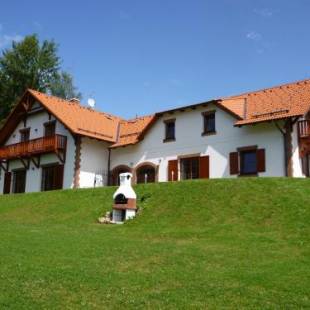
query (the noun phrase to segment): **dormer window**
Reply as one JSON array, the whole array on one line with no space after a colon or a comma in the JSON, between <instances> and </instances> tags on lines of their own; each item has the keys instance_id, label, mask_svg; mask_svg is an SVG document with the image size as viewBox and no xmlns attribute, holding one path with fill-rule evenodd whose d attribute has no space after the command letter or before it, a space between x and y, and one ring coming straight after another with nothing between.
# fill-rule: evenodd
<instances>
[{"instance_id":1,"label":"dormer window","mask_svg":"<svg viewBox=\"0 0 310 310\"><path fill-rule=\"evenodd\" d=\"M55 121L51 121L44 124L44 136L47 137L53 136L55 135L56 123Z\"/></svg>"},{"instance_id":2,"label":"dormer window","mask_svg":"<svg viewBox=\"0 0 310 310\"><path fill-rule=\"evenodd\" d=\"M23 128L25 129L21 129L20 132L20 142L25 142L29 141L30 135L30 128Z\"/></svg>"},{"instance_id":3,"label":"dormer window","mask_svg":"<svg viewBox=\"0 0 310 310\"><path fill-rule=\"evenodd\" d=\"M214 134L216 133L215 118L215 111L208 111L202 113L203 119L203 130L202 135L207 135Z\"/></svg>"},{"instance_id":4,"label":"dormer window","mask_svg":"<svg viewBox=\"0 0 310 310\"><path fill-rule=\"evenodd\" d=\"M175 119L164 120L165 126L165 137L164 142L176 141L175 140Z\"/></svg>"}]
</instances>

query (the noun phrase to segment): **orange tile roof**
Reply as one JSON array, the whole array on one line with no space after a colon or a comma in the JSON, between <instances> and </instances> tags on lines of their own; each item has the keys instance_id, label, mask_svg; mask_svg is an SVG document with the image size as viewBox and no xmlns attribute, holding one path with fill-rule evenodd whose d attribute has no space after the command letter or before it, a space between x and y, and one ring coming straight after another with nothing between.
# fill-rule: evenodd
<instances>
[{"instance_id":1,"label":"orange tile roof","mask_svg":"<svg viewBox=\"0 0 310 310\"><path fill-rule=\"evenodd\" d=\"M309 111L310 107L310 79L300 81L262 90L246 93L239 95L220 99L219 104L228 109L238 114L243 119L237 121L236 126L241 125L252 124L260 122L286 118L303 115Z\"/></svg>"},{"instance_id":2,"label":"orange tile roof","mask_svg":"<svg viewBox=\"0 0 310 310\"><path fill-rule=\"evenodd\" d=\"M224 110L233 115L236 119L235 125L238 126L302 115L306 114L310 108L310 79L261 90L205 102L162 112L129 120L125 120L119 117L93 110L82 106L78 103L68 101L32 90L27 91L40 102L46 109L58 119L73 133L110 142L112 148L135 144L142 140L145 133L155 121L159 117L165 113L172 113L178 110L184 110L188 108L195 108L198 106L205 106L209 103L214 103ZM8 135L13 129L12 119L18 119L17 115L22 115L23 109L21 100L8 117L6 122L0 132L0 142L3 143Z\"/></svg>"},{"instance_id":3,"label":"orange tile roof","mask_svg":"<svg viewBox=\"0 0 310 310\"><path fill-rule=\"evenodd\" d=\"M135 144L140 141L143 137L143 135L145 132L151 125L155 120L155 115L148 115L150 116L145 116L126 121L125 120L121 121L120 122L119 129L119 133L117 142L111 146L112 148L129 145Z\"/></svg>"},{"instance_id":4,"label":"orange tile roof","mask_svg":"<svg viewBox=\"0 0 310 310\"><path fill-rule=\"evenodd\" d=\"M38 92L33 90L28 91L50 112L74 133L110 142L115 142L117 139L117 130L118 124L121 118L111 115L93 110L89 108L81 106L79 103L65 100Z\"/></svg>"}]
</instances>

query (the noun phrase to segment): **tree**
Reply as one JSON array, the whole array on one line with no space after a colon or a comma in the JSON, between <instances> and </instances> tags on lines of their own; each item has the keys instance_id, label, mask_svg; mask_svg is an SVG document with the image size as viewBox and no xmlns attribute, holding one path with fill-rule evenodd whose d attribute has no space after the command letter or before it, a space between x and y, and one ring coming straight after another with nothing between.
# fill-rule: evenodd
<instances>
[{"instance_id":1,"label":"tree","mask_svg":"<svg viewBox=\"0 0 310 310\"><path fill-rule=\"evenodd\" d=\"M73 83L73 77L70 73L63 71L59 73L58 73L54 79L49 86L49 91L55 96L60 97L65 99L69 99L74 98L81 99L82 97L81 93L76 88Z\"/></svg>"},{"instance_id":2,"label":"tree","mask_svg":"<svg viewBox=\"0 0 310 310\"><path fill-rule=\"evenodd\" d=\"M60 72L60 59L57 54L57 46L54 41L50 41L44 40L41 44L36 34L27 36L20 42L13 42L11 48L4 50L0 59L0 120L6 117L13 106L28 88L31 88L43 92L49 91L53 94L63 97L67 99L68 96L77 97L81 96L73 85L73 79L71 75L65 72Z\"/></svg>"}]
</instances>

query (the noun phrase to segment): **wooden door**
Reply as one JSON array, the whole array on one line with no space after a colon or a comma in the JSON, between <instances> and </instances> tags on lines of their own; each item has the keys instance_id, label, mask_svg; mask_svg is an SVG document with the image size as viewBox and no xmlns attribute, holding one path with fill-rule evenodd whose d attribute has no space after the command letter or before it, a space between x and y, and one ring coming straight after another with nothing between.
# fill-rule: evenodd
<instances>
[{"instance_id":1,"label":"wooden door","mask_svg":"<svg viewBox=\"0 0 310 310\"><path fill-rule=\"evenodd\" d=\"M168 161L168 181L177 181L178 179L178 160L172 160Z\"/></svg>"},{"instance_id":2,"label":"wooden door","mask_svg":"<svg viewBox=\"0 0 310 310\"><path fill-rule=\"evenodd\" d=\"M13 172L13 193L24 193L26 188L26 170L22 169L24 170L17 170Z\"/></svg>"},{"instance_id":3,"label":"wooden door","mask_svg":"<svg viewBox=\"0 0 310 310\"><path fill-rule=\"evenodd\" d=\"M6 172L4 178L4 183L3 194L9 194L11 189L11 172Z\"/></svg>"},{"instance_id":4,"label":"wooden door","mask_svg":"<svg viewBox=\"0 0 310 310\"><path fill-rule=\"evenodd\" d=\"M51 190L62 189L63 187L64 166L65 165L54 165L50 166L47 166L42 168L42 191L47 191Z\"/></svg>"},{"instance_id":5,"label":"wooden door","mask_svg":"<svg viewBox=\"0 0 310 310\"><path fill-rule=\"evenodd\" d=\"M155 178L156 172L154 167L150 166L143 166L137 170L137 182L138 184L145 183L151 183L155 182Z\"/></svg>"},{"instance_id":6,"label":"wooden door","mask_svg":"<svg viewBox=\"0 0 310 310\"><path fill-rule=\"evenodd\" d=\"M209 178L209 156L201 156L199 159L199 178Z\"/></svg>"}]
</instances>

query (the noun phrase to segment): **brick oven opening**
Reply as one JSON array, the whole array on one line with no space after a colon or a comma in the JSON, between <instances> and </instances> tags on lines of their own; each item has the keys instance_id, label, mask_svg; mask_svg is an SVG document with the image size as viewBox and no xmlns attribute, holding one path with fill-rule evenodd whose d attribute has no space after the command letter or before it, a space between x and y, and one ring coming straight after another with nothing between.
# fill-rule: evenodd
<instances>
[{"instance_id":1,"label":"brick oven opening","mask_svg":"<svg viewBox=\"0 0 310 310\"><path fill-rule=\"evenodd\" d=\"M121 193L119 194L115 197L114 202L116 204L126 204L128 203L128 199L126 198L124 194Z\"/></svg>"}]
</instances>

